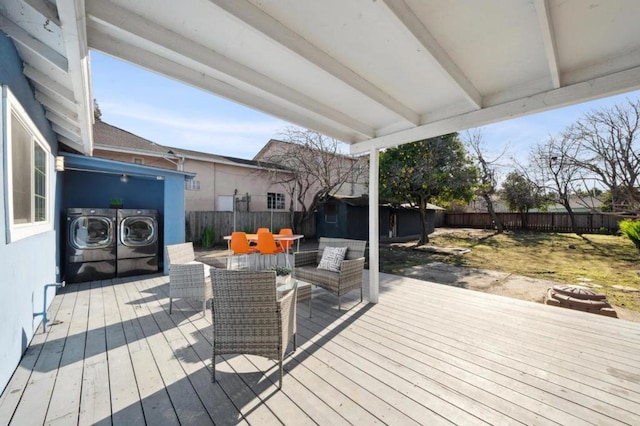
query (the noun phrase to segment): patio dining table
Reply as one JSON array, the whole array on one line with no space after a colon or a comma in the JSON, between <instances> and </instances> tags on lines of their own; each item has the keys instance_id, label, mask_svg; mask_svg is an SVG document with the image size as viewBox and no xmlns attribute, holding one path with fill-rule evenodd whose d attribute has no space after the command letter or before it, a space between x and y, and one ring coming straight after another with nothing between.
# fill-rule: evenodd
<instances>
[{"instance_id":1,"label":"patio dining table","mask_svg":"<svg viewBox=\"0 0 640 426\"><path fill-rule=\"evenodd\" d=\"M305 236L300 234L288 235L272 234L276 242L289 241L296 242L296 251L299 251L300 240ZM231 254L231 249L230 245L231 239L231 234L223 237L224 240L227 241L229 253L227 264L228 265L230 264ZM258 234L246 234L248 242L257 242L258 238ZM285 260L288 267L290 267L290 264L288 256L285 256Z\"/></svg>"}]
</instances>

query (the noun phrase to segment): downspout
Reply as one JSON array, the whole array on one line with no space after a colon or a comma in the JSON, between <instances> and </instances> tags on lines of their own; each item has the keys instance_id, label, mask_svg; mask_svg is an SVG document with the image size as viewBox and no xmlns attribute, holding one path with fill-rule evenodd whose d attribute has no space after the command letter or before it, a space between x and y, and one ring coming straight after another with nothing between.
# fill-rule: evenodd
<instances>
[{"instance_id":1,"label":"downspout","mask_svg":"<svg viewBox=\"0 0 640 426\"><path fill-rule=\"evenodd\" d=\"M178 160L177 162L173 160L167 156L163 155L163 158L173 164L176 165L176 170L179 171L184 171L184 165L185 157L183 156L178 156L176 155L171 151L168 153L171 154Z\"/></svg>"},{"instance_id":2,"label":"downspout","mask_svg":"<svg viewBox=\"0 0 640 426\"><path fill-rule=\"evenodd\" d=\"M369 299L370 303L378 303L379 297L379 149L372 149L370 153L369 170Z\"/></svg>"}]
</instances>

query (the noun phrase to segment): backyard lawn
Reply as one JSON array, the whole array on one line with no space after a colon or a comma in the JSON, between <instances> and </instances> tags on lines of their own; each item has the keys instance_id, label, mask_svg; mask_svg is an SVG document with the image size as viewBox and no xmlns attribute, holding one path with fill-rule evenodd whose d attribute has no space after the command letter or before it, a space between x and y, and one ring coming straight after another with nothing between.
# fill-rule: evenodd
<instances>
[{"instance_id":1,"label":"backyard lawn","mask_svg":"<svg viewBox=\"0 0 640 426\"><path fill-rule=\"evenodd\" d=\"M509 232L499 235L489 231L464 229L460 230L449 229L438 230L431 237L427 249L448 247L467 248L471 250L464 255L452 255L414 250L416 242L397 244L382 244L380 248L381 271L401 275L404 268L436 261L461 266L505 272L567 284L581 284L600 285L593 290L606 294L612 304L640 312L640 292L624 291L612 286L622 286L640 289L640 254L631 241L622 236L590 234L586 235L528 232Z\"/></svg>"}]
</instances>

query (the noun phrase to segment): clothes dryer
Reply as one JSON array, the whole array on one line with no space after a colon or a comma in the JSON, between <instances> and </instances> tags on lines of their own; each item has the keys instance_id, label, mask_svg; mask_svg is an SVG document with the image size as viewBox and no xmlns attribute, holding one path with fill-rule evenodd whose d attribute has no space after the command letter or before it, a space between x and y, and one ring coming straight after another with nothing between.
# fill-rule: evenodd
<instances>
[{"instance_id":1,"label":"clothes dryer","mask_svg":"<svg viewBox=\"0 0 640 426\"><path fill-rule=\"evenodd\" d=\"M159 235L157 210L137 209L119 209L117 213L118 232L117 245L117 277L124 277L158 272L158 243Z\"/></svg>"},{"instance_id":2,"label":"clothes dryer","mask_svg":"<svg viewBox=\"0 0 640 426\"><path fill-rule=\"evenodd\" d=\"M74 283L97 280L109 279L116 276L116 251L117 247L116 236L117 213L115 209L71 208L67 210L65 278L66 283Z\"/></svg>"}]
</instances>

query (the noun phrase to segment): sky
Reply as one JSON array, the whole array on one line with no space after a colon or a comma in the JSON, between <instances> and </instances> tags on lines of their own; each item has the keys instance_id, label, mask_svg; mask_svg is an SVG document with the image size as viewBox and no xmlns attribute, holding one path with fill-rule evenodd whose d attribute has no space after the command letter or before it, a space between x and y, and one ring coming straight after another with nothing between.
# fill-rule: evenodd
<instances>
[{"instance_id":1,"label":"sky","mask_svg":"<svg viewBox=\"0 0 640 426\"><path fill-rule=\"evenodd\" d=\"M160 75L93 51L91 55L93 95L100 107L103 121L159 144L198 151L249 159L253 158L270 139L281 137L283 131L290 123ZM640 90L621 95L492 124L480 128L489 155L502 153L503 147L508 146L508 155L523 159L534 145L547 139L550 135L555 136L586 113L601 108L607 108L623 102L628 98L633 99L640 97ZM346 144L343 151L348 152Z\"/></svg>"}]
</instances>

